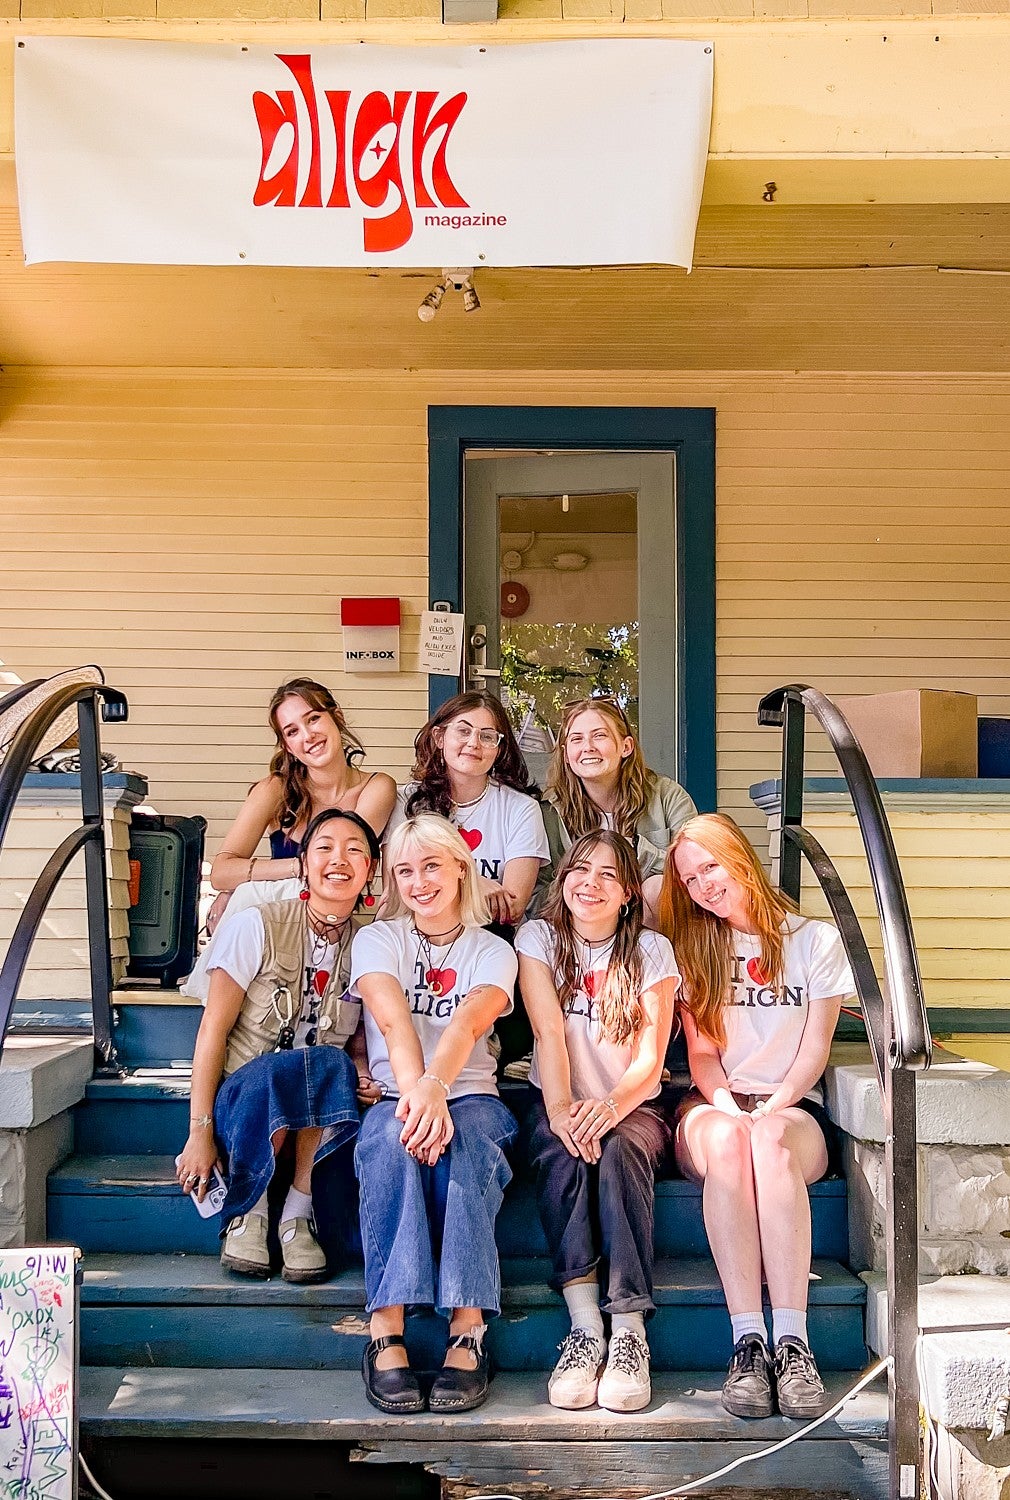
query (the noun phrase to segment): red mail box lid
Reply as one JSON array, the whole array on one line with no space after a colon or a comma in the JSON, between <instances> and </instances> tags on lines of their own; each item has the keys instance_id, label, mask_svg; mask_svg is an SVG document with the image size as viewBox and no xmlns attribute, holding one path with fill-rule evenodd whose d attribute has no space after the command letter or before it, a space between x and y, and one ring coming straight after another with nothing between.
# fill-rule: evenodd
<instances>
[{"instance_id":1,"label":"red mail box lid","mask_svg":"<svg viewBox=\"0 0 1010 1500\"><path fill-rule=\"evenodd\" d=\"M401 622L400 617L400 601L398 597L373 597L351 598L344 597L341 601L341 626L399 626Z\"/></svg>"}]
</instances>

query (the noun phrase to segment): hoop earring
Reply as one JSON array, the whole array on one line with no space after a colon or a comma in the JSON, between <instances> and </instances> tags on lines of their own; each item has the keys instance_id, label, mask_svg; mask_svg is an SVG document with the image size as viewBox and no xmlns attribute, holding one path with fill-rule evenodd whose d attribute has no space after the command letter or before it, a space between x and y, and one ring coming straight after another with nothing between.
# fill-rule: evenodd
<instances>
[{"instance_id":1,"label":"hoop earring","mask_svg":"<svg viewBox=\"0 0 1010 1500\"><path fill-rule=\"evenodd\" d=\"M620 916L622 920L625 920L629 915L631 908L631 902L623 902L620 908Z\"/></svg>"}]
</instances>

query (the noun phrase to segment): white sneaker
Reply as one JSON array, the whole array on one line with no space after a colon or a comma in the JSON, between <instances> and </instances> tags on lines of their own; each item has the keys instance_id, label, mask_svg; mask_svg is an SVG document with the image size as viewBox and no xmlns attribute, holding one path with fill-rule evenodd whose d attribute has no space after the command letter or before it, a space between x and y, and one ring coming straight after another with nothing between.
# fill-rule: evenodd
<instances>
[{"instance_id":1,"label":"white sneaker","mask_svg":"<svg viewBox=\"0 0 1010 1500\"><path fill-rule=\"evenodd\" d=\"M560 1346L560 1357L550 1377L548 1385L548 1397L550 1404L560 1409L575 1410L592 1406L597 1401L597 1387L606 1356L606 1341L583 1328L573 1327Z\"/></svg>"},{"instance_id":2,"label":"white sneaker","mask_svg":"<svg viewBox=\"0 0 1010 1500\"><path fill-rule=\"evenodd\" d=\"M647 1343L630 1329L622 1328L612 1335L606 1368L599 1382L597 1400L602 1408L615 1412L630 1412L642 1409L651 1402L650 1354Z\"/></svg>"}]
</instances>

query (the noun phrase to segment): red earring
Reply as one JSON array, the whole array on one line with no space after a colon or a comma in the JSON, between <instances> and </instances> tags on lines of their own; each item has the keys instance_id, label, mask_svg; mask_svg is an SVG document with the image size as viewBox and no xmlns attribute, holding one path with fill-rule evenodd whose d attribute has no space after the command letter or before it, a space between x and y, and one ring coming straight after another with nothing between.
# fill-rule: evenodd
<instances>
[{"instance_id":1,"label":"red earring","mask_svg":"<svg viewBox=\"0 0 1010 1500\"><path fill-rule=\"evenodd\" d=\"M363 897L363 905L367 908L371 908L376 904L375 897L370 894L368 894Z\"/></svg>"},{"instance_id":2,"label":"red earring","mask_svg":"<svg viewBox=\"0 0 1010 1500\"><path fill-rule=\"evenodd\" d=\"M299 891L299 899L303 901L308 901L310 898L310 891L306 888Z\"/></svg>"}]
</instances>

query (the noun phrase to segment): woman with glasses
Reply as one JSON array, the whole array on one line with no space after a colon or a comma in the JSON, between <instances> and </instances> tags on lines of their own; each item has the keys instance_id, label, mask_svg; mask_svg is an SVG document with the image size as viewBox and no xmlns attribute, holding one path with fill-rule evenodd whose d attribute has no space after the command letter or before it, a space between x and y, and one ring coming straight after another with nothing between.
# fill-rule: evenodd
<instances>
[{"instance_id":1,"label":"woman with glasses","mask_svg":"<svg viewBox=\"0 0 1010 1500\"><path fill-rule=\"evenodd\" d=\"M313 1170L338 1147L358 1134L358 1100L368 1104L380 1096L368 1077L360 1003L346 994L358 900L374 873L380 850L373 827L355 812L327 808L308 823L297 859L302 881L301 897L269 903L236 913L220 928L211 971L209 995L195 1046L192 1075L190 1134L176 1163L180 1188L204 1200L215 1167L227 1176L227 1194L222 1207L222 1266L239 1274L267 1279L273 1269L268 1237L268 1193L277 1155L289 1134L293 1136L294 1177L280 1213L278 1236L285 1280L315 1282L327 1274L326 1256L316 1236L313 1196Z\"/></svg>"},{"instance_id":2,"label":"woman with glasses","mask_svg":"<svg viewBox=\"0 0 1010 1500\"><path fill-rule=\"evenodd\" d=\"M493 923L512 926L521 918L531 898L540 868L548 862L550 853L542 813L523 758L501 702L491 694L470 692L454 696L430 717L415 740L414 780L403 788L386 828L386 840L407 818L426 812L444 816L458 829L474 860L480 892L488 907Z\"/></svg>"},{"instance_id":3,"label":"woman with glasses","mask_svg":"<svg viewBox=\"0 0 1010 1500\"><path fill-rule=\"evenodd\" d=\"M676 831L697 811L689 794L679 783L646 767L639 744L622 707L612 698L589 698L567 705L548 774L546 796L557 815L562 848L567 849L577 837L604 828L625 836L634 847L643 880L661 876L667 849Z\"/></svg>"},{"instance_id":4,"label":"woman with glasses","mask_svg":"<svg viewBox=\"0 0 1010 1500\"><path fill-rule=\"evenodd\" d=\"M449 1348L426 1402L431 1411L466 1412L486 1399L489 1377L485 1321L500 1309L500 1272L493 1226L511 1173L504 1151L516 1133L516 1122L497 1095L494 1058L487 1043L494 1023L511 1008L518 961L507 943L486 929L488 914L468 847L458 830L442 817L422 813L399 826L385 851L392 879L386 917L356 934L352 955L352 993L364 1002L369 1068L386 1097L366 1114L354 1156L360 1189L366 1294L371 1336L362 1364L367 1397L378 1409L395 1414L424 1410L425 1398L409 1365L403 1334L406 1305L429 1305L449 1320Z\"/></svg>"}]
</instances>

